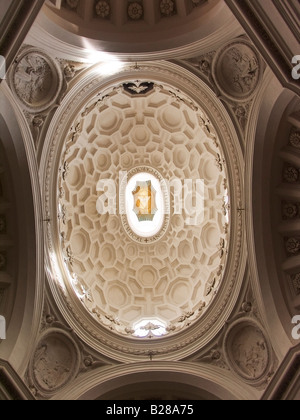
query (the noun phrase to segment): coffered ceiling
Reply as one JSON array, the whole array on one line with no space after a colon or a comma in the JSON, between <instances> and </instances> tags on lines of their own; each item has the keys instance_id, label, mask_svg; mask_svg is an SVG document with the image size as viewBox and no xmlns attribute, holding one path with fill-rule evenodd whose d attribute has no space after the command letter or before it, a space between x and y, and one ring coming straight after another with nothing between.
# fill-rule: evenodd
<instances>
[{"instance_id":1,"label":"coffered ceiling","mask_svg":"<svg viewBox=\"0 0 300 420\"><path fill-rule=\"evenodd\" d=\"M47 0L0 87L1 136L0 181L0 308L8 322L7 341L1 342L0 355L18 374L26 392L38 399L96 399L132 396L141 386L140 398L156 396L155 387L164 396L177 397L184 384L191 395L201 398L258 399L274 395L296 395L297 349L293 348L297 342L291 334L291 319L299 309L300 206L299 201L299 99L293 91L283 87L223 0ZM158 216L154 229L141 229ZM170 383L175 384L168 395L166 389ZM7 376L12 371L4 364Z\"/></svg>"}]
</instances>

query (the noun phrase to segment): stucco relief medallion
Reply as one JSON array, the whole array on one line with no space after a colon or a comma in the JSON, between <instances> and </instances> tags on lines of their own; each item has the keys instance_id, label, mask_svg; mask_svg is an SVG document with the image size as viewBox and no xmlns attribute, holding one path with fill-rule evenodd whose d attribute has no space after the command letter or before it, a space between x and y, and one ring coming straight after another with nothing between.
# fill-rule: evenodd
<instances>
[{"instance_id":1,"label":"stucco relief medallion","mask_svg":"<svg viewBox=\"0 0 300 420\"><path fill-rule=\"evenodd\" d=\"M35 352L33 360L31 364L31 381L35 388L42 394L54 393L60 389L76 376L79 368L80 357L80 353L75 343L67 334L59 330L52 330L44 335L40 341Z\"/></svg>"},{"instance_id":2,"label":"stucco relief medallion","mask_svg":"<svg viewBox=\"0 0 300 420\"><path fill-rule=\"evenodd\" d=\"M224 48L215 56L213 66L213 72L216 83L218 87L223 94L231 99L245 101L250 99L255 93L262 77L263 67L259 56L250 43L244 40L236 40L236 41L228 45Z\"/></svg>"},{"instance_id":3,"label":"stucco relief medallion","mask_svg":"<svg viewBox=\"0 0 300 420\"><path fill-rule=\"evenodd\" d=\"M41 112L49 108L56 102L62 87L62 75L59 67L48 55L43 52L30 48L26 48L17 58L12 70L11 77L11 85L12 89L23 106L27 111L36 113Z\"/></svg>"},{"instance_id":4,"label":"stucco relief medallion","mask_svg":"<svg viewBox=\"0 0 300 420\"><path fill-rule=\"evenodd\" d=\"M224 342L224 350L228 363L237 374L248 381L261 381L267 374L271 364L271 348L265 334L257 323L249 319L250 320L239 321L233 324L227 333Z\"/></svg>"}]
</instances>

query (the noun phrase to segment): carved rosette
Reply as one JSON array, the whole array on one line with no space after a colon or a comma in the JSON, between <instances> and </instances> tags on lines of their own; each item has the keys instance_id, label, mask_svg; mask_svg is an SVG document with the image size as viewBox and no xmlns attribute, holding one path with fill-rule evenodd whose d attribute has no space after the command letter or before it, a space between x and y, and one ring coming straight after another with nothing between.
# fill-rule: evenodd
<instances>
[{"instance_id":1,"label":"carved rosette","mask_svg":"<svg viewBox=\"0 0 300 420\"><path fill-rule=\"evenodd\" d=\"M176 5L174 1L172 0L161 0L160 3L160 7L161 15L164 17L168 17L173 15L176 14Z\"/></svg>"},{"instance_id":2,"label":"carved rosette","mask_svg":"<svg viewBox=\"0 0 300 420\"><path fill-rule=\"evenodd\" d=\"M80 366L81 358L79 349L74 340L65 332L58 329L48 329L42 336L38 344L29 368L29 383L31 391L38 396L49 398L59 391L77 376Z\"/></svg>"},{"instance_id":3,"label":"carved rosette","mask_svg":"<svg viewBox=\"0 0 300 420\"><path fill-rule=\"evenodd\" d=\"M295 255L299 253L300 249L300 237L291 237L286 240L286 250L289 255Z\"/></svg>"},{"instance_id":4,"label":"carved rosette","mask_svg":"<svg viewBox=\"0 0 300 420\"><path fill-rule=\"evenodd\" d=\"M300 273L295 274L290 276L291 277L292 285L293 285L294 291L297 296L300 295Z\"/></svg>"},{"instance_id":5,"label":"carved rosette","mask_svg":"<svg viewBox=\"0 0 300 420\"><path fill-rule=\"evenodd\" d=\"M293 130L291 134L290 135L289 142L291 146L297 149L300 149L300 131Z\"/></svg>"},{"instance_id":6,"label":"carved rosette","mask_svg":"<svg viewBox=\"0 0 300 420\"><path fill-rule=\"evenodd\" d=\"M10 72L10 83L12 91L18 99L23 109L28 112L36 114L40 113L50 108L56 103L62 89L63 83L63 77L62 72L58 64L47 54L34 48L30 47L22 50L14 63Z\"/></svg>"},{"instance_id":7,"label":"carved rosette","mask_svg":"<svg viewBox=\"0 0 300 420\"><path fill-rule=\"evenodd\" d=\"M111 9L110 3L108 1L104 1L102 0L95 3L95 14L99 17L103 19L107 19L110 17Z\"/></svg>"},{"instance_id":8,"label":"carved rosette","mask_svg":"<svg viewBox=\"0 0 300 420\"><path fill-rule=\"evenodd\" d=\"M245 102L250 100L255 94L262 79L263 71L263 66L261 58L249 41L242 39L237 39L228 45L228 44L217 53L213 61L213 75L218 88L223 96L231 100Z\"/></svg>"},{"instance_id":9,"label":"carved rosette","mask_svg":"<svg viewBox=\"0 0 300 420\"><path fill-rule=\"evenodd\" d=\"M266 334L263 330L259 323L254 320L249 318L249 319L238 320L230 326L225 336L224 343L224 353L228 364L235 373L249 383L255 385L263 384L271 374L273 363L272 348Z\"/></svg>"},{"instance_id":10,"label":"carved rosette","mask_svg":"<svg viewBox=\"0 0 300 420\"><path fill-rule=\"evenodd\" d=\"M295 167L288 164L286 164L283 173L283 178L284 182L291 184L299 182L299 179L300 173L299 169Z\"/></svg>"},{"instance_id":11,"label":"carved rosette","mask_svg":"<svg viewBox=\"0 0 300 420\"><path fill-rule=\"evenodd\" d=\"M282 215L284 220L290 220L294 219L299 218L300 212L300 203L298 202L291 202L283 201L282 206Z\"/></svg>"},{"instance_id":12,"label":"carved rosette","mask_svg":"<svg viewBox=\"0 0 300 420\"><path fill-rule=\"evenodd\" d=\"M144 12L143 3L137 2L130 2L128 6L128 15L129 19L136 21L142 19Z\"/></svg>"}]
</instances>

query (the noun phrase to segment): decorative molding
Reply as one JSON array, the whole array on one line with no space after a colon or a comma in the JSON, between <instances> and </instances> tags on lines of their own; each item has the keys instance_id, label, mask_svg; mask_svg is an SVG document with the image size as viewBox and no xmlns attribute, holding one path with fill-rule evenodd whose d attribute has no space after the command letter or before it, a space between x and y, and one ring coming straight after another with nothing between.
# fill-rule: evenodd
<instances>
[{"instance_id":1,"label":"decorative molding","mask_svg":"<svg viewBox=\"0 0 300 420\"><path fill-rule=\"evenodd\" d=\"M249 121L249 118L251 111L253 103L253 100L249 100L251 101L242 104L238 104L233 106L232 108L234 113L234 115L237 121L238 122L243 134L246 135L246 133Z\"/></svg>"},{"instance_id":2,"label":"decorative molding","mask_svg":"<svg viewBox=\"0 0 300 420\"><path fill-rule=\"evenodd\" d=\"M207 364L230 372L230 368L226 360L222 346L223 337L222 333L222 338L215 344L212 347L212 348L203 355L194 360L194 362Z\"/></svg>"},{"instance_id":3,"label":"decorative molding","mask_svg":"<svg viewBox=\"0 0 300 420\"><path fill-rule=\"evenodd\" d=\"M153 82L146 82L136 81L132 83L126 83L123 85L124 91L133 96L140 95L146 95L153 90L155 86Z\"/></svg>"},{"instance_id":4,"label":"decorative molding","mask_svg":"<svg viewBox=\"0 0 300 420\"><path fill-rule=\"evenodd\" d=\"M212 77L212 66L214 58L215 54L216 55L217 51L212 51L210 52L205 54L198 57L195 57L187 59L186 61L191 64L199 70L206 78L210 83L212 86L214 83Z\"/></svg>"}]
</instances>

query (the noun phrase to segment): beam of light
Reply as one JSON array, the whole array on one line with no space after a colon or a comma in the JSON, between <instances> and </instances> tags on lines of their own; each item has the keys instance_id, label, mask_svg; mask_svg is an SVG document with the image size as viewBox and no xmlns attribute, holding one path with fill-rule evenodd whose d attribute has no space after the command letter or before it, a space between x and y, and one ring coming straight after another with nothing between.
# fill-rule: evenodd
<instances>
[{"instance_id":1,"label":"beam of light","mask_svg":"<svg viewBox=\"0 0 300 420\"><path fill-rule=\"evenodd\" d=\"M124 66L124 63L114 55L105 52L94 50L90 50L86 50L87 57L86 62L95 66L96 71L101 75L106 76L114 75L122 70Z\"/></svg>"}]
</instances>

